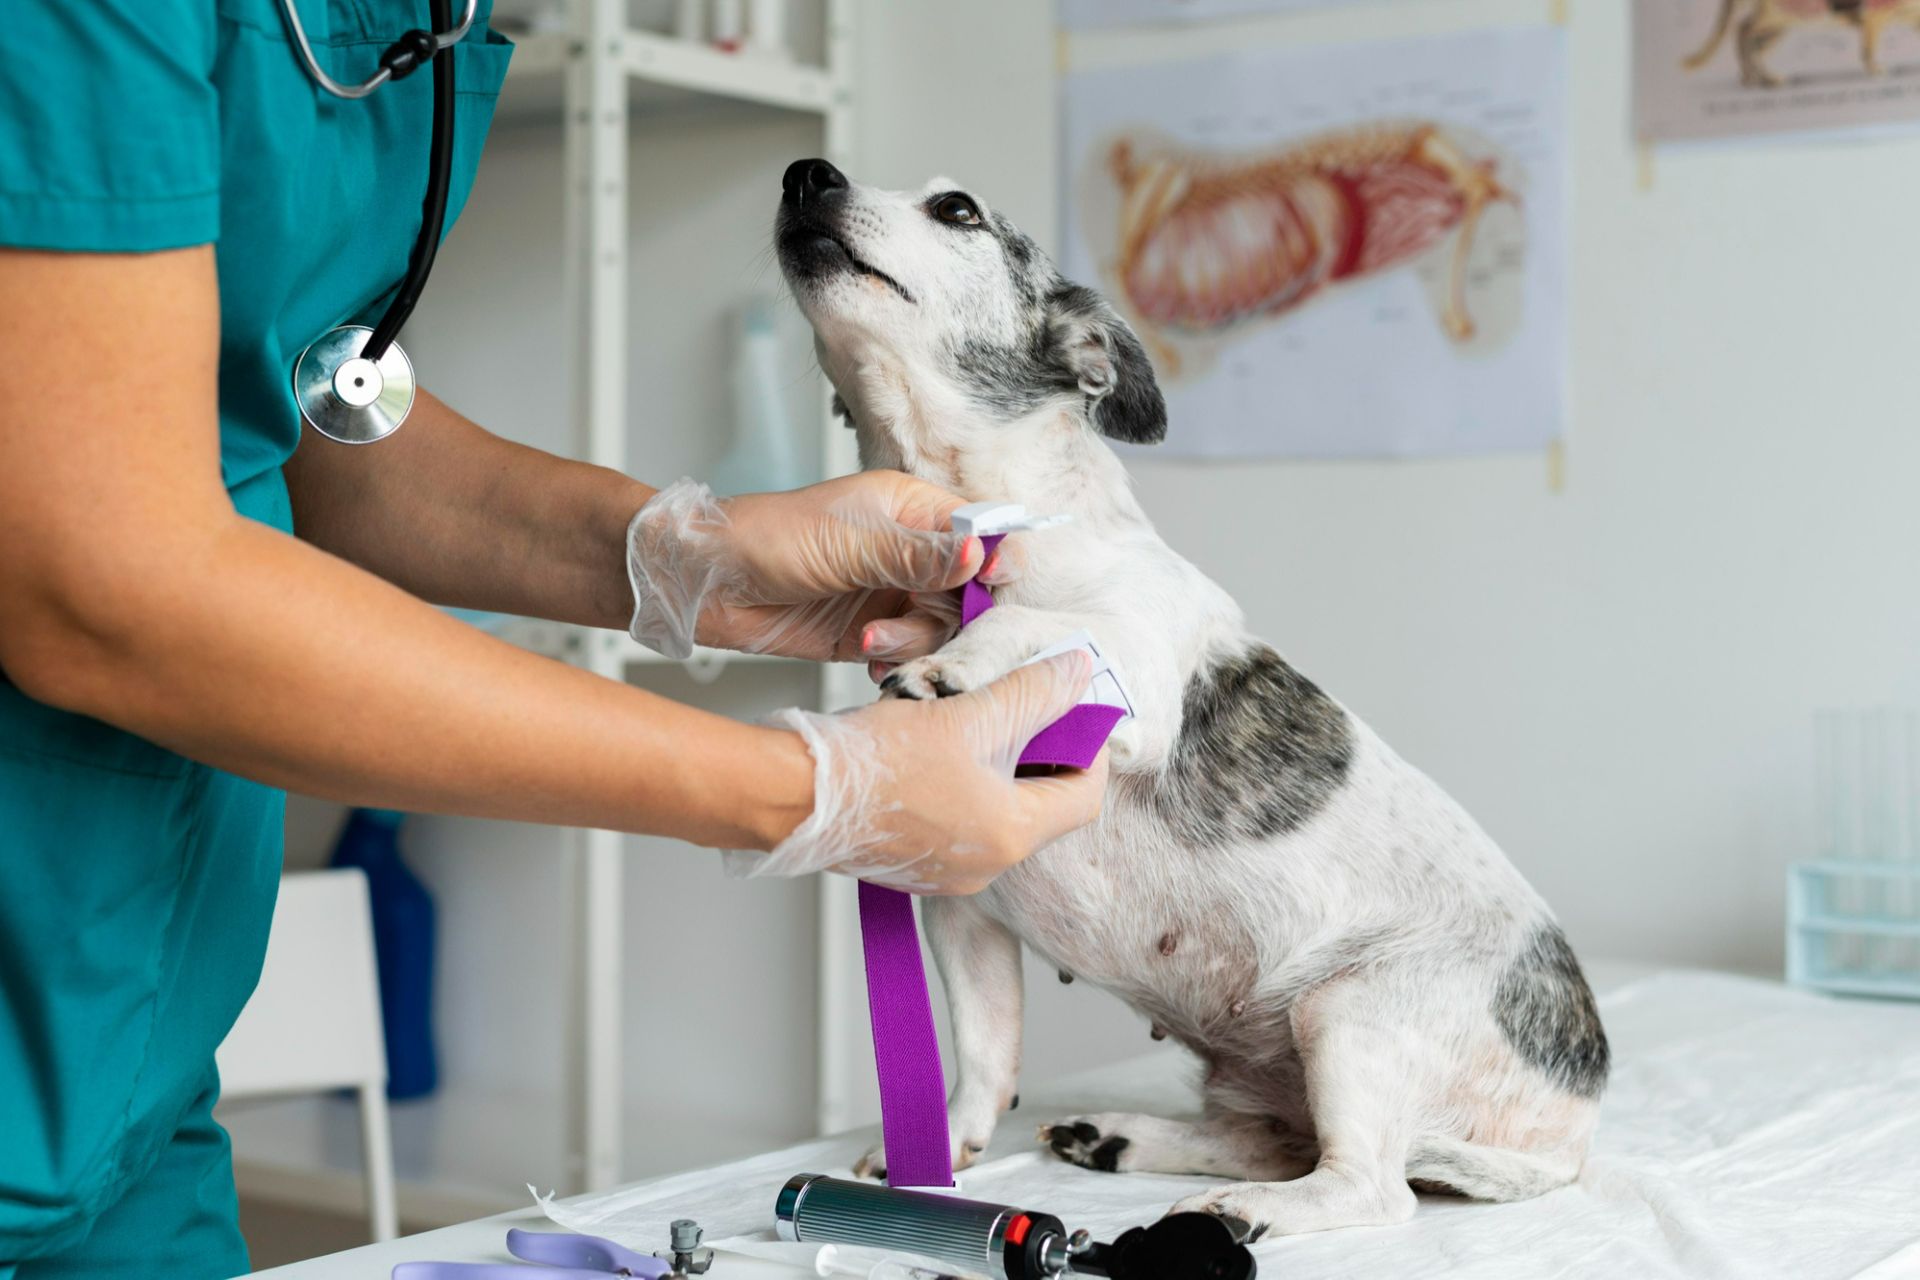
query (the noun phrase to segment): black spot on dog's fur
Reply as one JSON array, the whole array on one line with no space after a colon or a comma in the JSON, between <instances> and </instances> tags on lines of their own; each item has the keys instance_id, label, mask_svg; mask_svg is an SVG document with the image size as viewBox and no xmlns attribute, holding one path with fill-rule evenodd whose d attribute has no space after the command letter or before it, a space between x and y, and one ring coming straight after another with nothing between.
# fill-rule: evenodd
<instances>
[{"instance_id":1,"label":"black spot on dog's fur","mask_svg":"<svg viewBox=\"0 0 1920 1280\"><path fill-rule=\"evenodd\" d=\"M1023 305L1032 307L1039 299L1040 285L1034 263L1043 258L1033 241L1002 217L994 214L991 225L1005 256L1016 292Z\"/></svg>"},{"instance_id":2,"label":"black spot on dog's fur","mask_svg":"<svg viewBox=\"0 0 1920 1280\"><path fill-rule=\"evenodd\" d=\"M1148 355L1132 330L1094 289L1065 283L1048 299L1054 344L1082 387L1088 384L1089 375L1106 389L1093 397L1093 421L1106 436L1133 443L1157 443L1165 438L1168 412Z\"/></svg>"},{"instance_id":3,"label":"black spot on dog's fur","mask_svg":"<svg viewBox=\"0 0 1920 1280\"><path fill-rule=\"evenodd\" d=\"M1538 929L1501 978L1493 997L1492 1012L1504 1035L1520 1057L1577 1097L1595 1098L1603 1091L1610 1067L1610 1049L1594 1000L1577 960L1560 929L1551 923Z\"/></svg>"},{"instance_id":4,"label":"black spot on dog's fur","mask_svg":"<svg viewBox=\"0 0 1920 1280\"><path fill-rule=\"evenodd\" d=\"M1168 414L1148 355L1132 330L1096 291L1061 280L1047 265L1043 279L1036 274L1044 263L1028 243L1023 262L1009 246L1009 265L1027 315L1023 339L1013 342L969 340L951 350L954 371L971 398L986 411L1001 418L1018 418L1053 400L1083 396L1093 425L1108 437L1135 443L1155 443L1165 438Z\"/></svg>"},{"instance_id":5,"label":"black spot on dog's fur","mask_svg":"<svg viewBox=\"0 0 1920 1280\"><path fill-rule=\"evenodd\" d=\"M1126 1149L1131 1145L1130 1140L1124 1137L1113 1137L1100 1144L1090 1153L1089 1162L1093 1169L1106 1172L1117 1172L1119 1159Z\"/></svg>"},{"instance_id":6,"label":"black spot on dog's fur","mask_svg":"<svg viewBox=\"0 0 1920 1280\"><path fill-rule=\"evenodd\" d=\"M1346 779L1355 750L1351 720L1337 704L1266 645L1257 645L1196 673L1185 691L1182 730L1163 776L1143 791L1149 805L1189 843L1203 846L1270 838L1296 829L1321 810Z\"/></svg>"}]
</instances>

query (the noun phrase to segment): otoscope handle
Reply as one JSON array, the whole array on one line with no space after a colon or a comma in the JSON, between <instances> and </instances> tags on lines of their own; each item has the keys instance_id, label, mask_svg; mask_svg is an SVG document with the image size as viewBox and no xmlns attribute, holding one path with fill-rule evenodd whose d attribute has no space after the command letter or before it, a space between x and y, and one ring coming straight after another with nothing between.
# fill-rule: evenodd
<instances>
[{"instance_id":1,"label":"otoscope handle","mask_svg":"<svg viewBox=\"0 0 1920 1280\"><path fill-rule=\"evenodd\" d=\"M1067 1233L1057 1218L1008 1206L966 1200L951 1195L888 1188L874 1184L803 1174L788 1181L776 1203L776 1231L783 1240L855 1245L903 1252L940 1260L977 1274L1016 1280L1046 1280L1061 1273L1059 1266L1048 1266L1048 1242L1064 1242Z\"/></svg>"}]
</instances>

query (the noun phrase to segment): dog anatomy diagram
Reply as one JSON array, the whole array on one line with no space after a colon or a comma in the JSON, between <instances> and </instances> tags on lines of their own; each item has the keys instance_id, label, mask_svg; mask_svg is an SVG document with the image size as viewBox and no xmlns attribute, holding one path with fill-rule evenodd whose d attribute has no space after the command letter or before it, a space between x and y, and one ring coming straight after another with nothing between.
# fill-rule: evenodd
<instances>
[{"instance_id":1,"label":"dog anatomy diagram","mask_svg":"<svg viewBox=\"0 0 1920 1280\"><path fill-rule=\"evenodd\" d=\"M1252 318L1282 314L1305 304L1327 286L1404 266L1452 235L1441 321L1450 338L1465 342L1477 332L1465 294L1466 266L1485 207L1515 197L1499 183L1493 160L1474 160L1436 124L1420 122L1363 126L1306 140L1267 155L1235 160L1165 149L1145 151L1128 137L1112 144L1108 169L1122 196L1116 279L1140 318L1159 332L1215 333ZM1167 354L1177 374L1178 356Z\"/></svg>"},{"instance_id":2,"label":"dog anatomy diagram","mask_svg":"<svg viewBox=\"0 0 1920 1280\"><path fill-rule=\"evenodd\" d=\"M1170 448L1198 456L1368 456L1496 452L1540 447L1559 435L1563 373L1562 44L1558 28L1540 27L1083 72L1068 77L1067 132L1071 165L1065 252L1067 274L1098 283L1128 315L1152 354L1182 431L1169 434Z\"/></svg>"},{"instance_id":3,"label":"dog anatomy diagram","mask_svg":"<svg viewBox=\"0 0 1920 1280\"><path fill-rule=\"evenodd\" d=\"M1705 138L1794 131L1882 131L1890 126L1911 128L1920 118L1920 0L1637 0L1634 12L1636 64L1636 122L1640 136L1651 139Z\"/></svg>"}]
</instances>

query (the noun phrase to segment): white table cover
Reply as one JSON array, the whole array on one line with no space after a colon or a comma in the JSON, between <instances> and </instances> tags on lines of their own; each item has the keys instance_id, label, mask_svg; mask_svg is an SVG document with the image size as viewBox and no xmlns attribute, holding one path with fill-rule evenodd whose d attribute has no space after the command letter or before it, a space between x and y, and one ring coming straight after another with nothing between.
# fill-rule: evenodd
<instances>
[{"instance_id":1,"label":"white table cover","mask_svg":"<svg viewBox=\"0 0 1920 1280\"><path fill-rule=\"evenodd\" d=\"M1627 982L1600 997L1616 1061L1594 1152L1579 1183L1532 1201L1501 1206L1424 1196L1411 1223L1269 1239L1256 1246L1263 1275L1299 1280L1327 1277L1474 1277L1478 1280L1554 1280L1561 1277L1709 1277L1728 1280L1920 1277L1920 1007L1831 999L1748 978L1668 971ZM1035 1124L1083 1113L1127 1109L1172 1116L1197 1110L1190 1058L1163 1051L1033 1091L1003 1125L981 1163L960 1175L960 1194L1047 1211L1103 1236L1155 1219L1172 1203L1215 1182L1207 1178L1089 1172L1057 1162L1034 1146ZM807 1265L814 1250L775 1242L769 1229L776 1190L797 1171L844 1174L875 1136L867 1131L544 1207L555 1222L652 1250L665 1240L668 1220L690 1215L707 1226L709 1243Z\"/></svg>"}]
</instances>

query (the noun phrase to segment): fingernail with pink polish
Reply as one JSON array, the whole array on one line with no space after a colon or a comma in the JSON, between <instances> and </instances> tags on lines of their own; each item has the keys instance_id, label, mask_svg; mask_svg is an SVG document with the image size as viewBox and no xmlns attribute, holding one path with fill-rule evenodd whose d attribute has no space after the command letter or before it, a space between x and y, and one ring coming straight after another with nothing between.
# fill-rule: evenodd
<instances>
[{"instance_id":1,"label":"fingernail with pink polish","mask_svg":"<svg viewBox=\"0 0 1920 1280\"><path fill-rule=\"evenodd\" d=\"M870 658L883 658L898 651L912 639L909 629L882 622L868 624L862 636L862 653Z\"/></svg>"}]
</instances>

